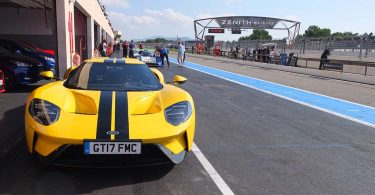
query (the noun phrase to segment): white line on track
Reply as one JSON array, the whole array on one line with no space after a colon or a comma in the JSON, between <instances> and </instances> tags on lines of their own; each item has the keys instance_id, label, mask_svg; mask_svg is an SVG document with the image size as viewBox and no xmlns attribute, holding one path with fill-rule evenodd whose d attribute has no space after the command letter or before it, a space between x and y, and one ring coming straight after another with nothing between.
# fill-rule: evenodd
<instances>
[{"instance_id":1,"label":"white line on track","mask_svg":"<svg viewBox=\"0 0 375 195\"><path fill-rule=\"evenodd\" d=\"M211 164L200 150L196 144L194 142L193 145L192 150L195 155L204 168L207 172L211 178L220 190L224 195L234 195L233 191L232 191L222 178Z\"/></svg>"}]
</instances>

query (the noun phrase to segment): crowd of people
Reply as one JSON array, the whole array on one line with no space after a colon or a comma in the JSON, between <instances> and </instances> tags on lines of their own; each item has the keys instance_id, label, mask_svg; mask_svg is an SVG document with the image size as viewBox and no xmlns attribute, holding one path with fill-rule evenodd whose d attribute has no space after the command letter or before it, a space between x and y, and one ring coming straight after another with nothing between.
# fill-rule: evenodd
<instances>
[{"instance_id":1,"label":"crowd of people","mask_svg":"<svg viewBox=\"0 0 375 195\"><path fill-rule=\"evenodd\" d=\"M107 40L103 40L96 48L94 51L94 56L97 57L110 57L114 52L123 50L122 51L123 53L123 57L128 58L126 57L134 58L134 50L136 47L136 46L133 40L130 43L126 41L122 42L123 43L118 42L115 44L111 42L107 42ZM140 44L140 48L143 48L143 46L141 42Z\"/></svg>"},{"instance_id":2,"label":"crowd of people","mask_svg":"<svg viewBox=\"0 0 375 195\"><path fill-rule=\"evenodd\" d=\"M259 62L270 63L271 59L275 57L275 47L267 47L251 49L252 48L242 48L238 45L235 47L230 47L229 50L221 50L220 47L216 47L216 44L213 50L210 50L205 47L200 43L198 43L196 47L192 46L191 52L199 55L206 54L212 54L216 56L226 56L234 59L251 60Z\"/></svg>"},{"instance_id":3,"label":"crowd of people","mask_svg":"<svg viewBox=\"0 0 375 195\"><path fill-rule=\"evenodd\" d=\"M236 59L249 60L257 61L258 62L269 63L274 56L275 58L275 47L267 47L251 49L252 48L242 48L238 45L235 47L230 47L228 51L221 51L220 48L215 46L212 51L201 43L196 44L198 45L191 46L191 52L199 55L212 53L217 56L225 56ZM122 51L122 56L125 58L134 58L134 53L137 46L135 42L132 40L129 42L125 40L125 41L114 44L105 40L103 40L99 45L95 51L95 57L107 57L111 56L114 51ZM177 41L177 59L179 67L183 67L185 62L187 47L182 41ZM155 49L155 54L157 53L160 57L162 61L162 65L164 66L164 61L167 60L168 67L170 67L169 59L168 55L169 51L166 47L156 46ZM142 42L138 42L138 49L144 49Z\"/></svg>"},{"instance_id":4,"label":"crowd of people","mask_svg":"<svg viewBox=\"0 0 375 195\"><path fill-rule=\"evenodd\" d=\"M94 52L94 56L97 57L109 57L115 52L121 52L122 50L122 56L125 58L134 58L135 51L136 47L136 43L132 40L129 42L125 40L125 41L115 43L115 44L111 42L107 42L107 40L103 40L96 48ZM164 66L166 59L168 67L170 67L169 56L169 51L167 47L156 46L154 55L161 58L162 66ZM186 48L183 42L179 41L177 42L178 46L177 58L179 67L183 67L185 62L186 54ZM203 53L203 46L201 45L197 47L197 51ZM143 49L144 47L142 43L143 42L139 42L138 48ZM191 49L194 50L194 48Z\"/></svg>"}]
</instances>

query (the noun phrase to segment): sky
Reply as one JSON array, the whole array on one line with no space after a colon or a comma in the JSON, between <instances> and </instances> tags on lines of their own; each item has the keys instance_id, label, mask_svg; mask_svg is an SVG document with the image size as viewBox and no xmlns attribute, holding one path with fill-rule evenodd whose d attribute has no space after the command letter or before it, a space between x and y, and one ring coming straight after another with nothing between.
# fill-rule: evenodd
<instances>
[{"instance_id":1,"label":"sky","mask_svg":"<svg viewBox=\"0 0 375 195\"><path fill-rule=\"evenodd\" d=\"M274 17L288 19L301 22L300 35L311 25L317 25L325 28L329 28L334 32L339 32L348 31L362 33L375 32L375 0L270 0L266 1L262 0L162 0L155 1L147 0L99 0L106 8L114 29L122 31L124 40L141 39L157 36L170 37L187 37L194 38L194 28L193 21L196 19L219 16L251 16ZM228 33L224 35L216 35L215 40L236 40L241 36L252 34L250 29L239 35L232 35ZM281 31L271 30L270 33L274 38L282 38L287 36L287 31Z\"/></svg>"}]
</instances>

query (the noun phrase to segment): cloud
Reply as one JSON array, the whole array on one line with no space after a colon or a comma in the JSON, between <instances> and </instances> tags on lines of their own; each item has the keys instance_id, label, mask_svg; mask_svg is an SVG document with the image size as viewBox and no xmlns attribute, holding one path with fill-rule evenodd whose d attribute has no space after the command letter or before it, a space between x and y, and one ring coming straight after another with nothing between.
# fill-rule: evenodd
<instances>
[{"instance_id":1,"label":"cloud","mask_svg":"<svg viewBox=\"0 0 375 195\"><path fill-rule=\"evenodd\" d=\"M202 13L195 16L189 16L170 8L157 10L158 9L146 9L138 15L133 15L123 14L127 12L108 11L108 14L115 30L119 30L123 32L123 39L136 39L152 37L157 36L176 37L177 35L180 37L184 36L194 38L194 28L193 21L196 19L224 16L233 16L237 14L228 12L224 13L212 14Z\"/></svg>"},{"instance_id":2,"label":"cloud","mask_svg":"<svg viewBox=\"0 0 375 195\"><path fill-rule=\"evenodd\" d=\"M105 7L114 8L128 8L129 6L129 4L128 0L102 0L102 2Z\"/></svg>"},{"instance_id":3,"label":"cloud","mask_svg":"<svg viewBox=\"0 0 375 195\"><path fill-rule=\"evenodd\" d=\"M194 18L199 19L210 18L215 17L230 16L236 16L236 14L229 12L227 13L212 14L202 13L199 14Z\"/></svg>"},{"instance_id":4,"label":"cloud","mask_svg":"<svg viewBox=\"0 0 375 195\"><path fill-rule=\"evenodd\" d=\"M186 36L193 37L193 22L194 18L183 14L176 11L172 9L165 9L159 10L147 9L144 10L142 15L137 16L131 15L126 15L122 13L113 11L109 11L108 14L113 25L115 29L123 32L125 39L136 39L161 35L166 36L170 36L174 37L178 35L181 36Z\"/></svg>"},{"instance_id":5,"label":"cloud","mask_svg":"<svg viewBox=\"0 0 375 195\"><path fill-rule=\"evenodd\" d=\"M118 26L119 28L124 27L135 27L141 25L151 25L158 24L159 21L153 17L149 16L129 16L122 13L111 11L109 11L108 14L110 18L110 19L115 26L116 27Z\"/></svg>"},{"instance_id":6,"label":"cloud","mask_svg":"<svg viewBox=\"0 0 375 195\"><path fill-rule=\"evenodd\" d=\"M157 18L160 22L162 24L171 24L188 25L192 25L194 19L191 17L175 11L172 9L170 9L156 10L147 9L144 11L146 15Z\"/></svg>"}]
</instances>

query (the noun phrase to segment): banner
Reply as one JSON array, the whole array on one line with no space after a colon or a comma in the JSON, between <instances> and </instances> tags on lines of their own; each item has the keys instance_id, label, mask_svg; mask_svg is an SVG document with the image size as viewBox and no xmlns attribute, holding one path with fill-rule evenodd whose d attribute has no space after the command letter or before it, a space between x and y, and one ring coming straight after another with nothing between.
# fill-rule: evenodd
<instances>
[{"instance_id":1,"label":"banner","mask_svg":"<svg viewBox=\"0 0 375 195\"><path fill-rule=\"evenodd\" d=\"M231 28L236 29L234 28L243 29L273 29L277 24L280 20L281 19L271 18L253 17L243 16L239 16L237 17L224 17L216 18L215 20L220 27L223 28Z\"/></svg>"}]
</instances>

